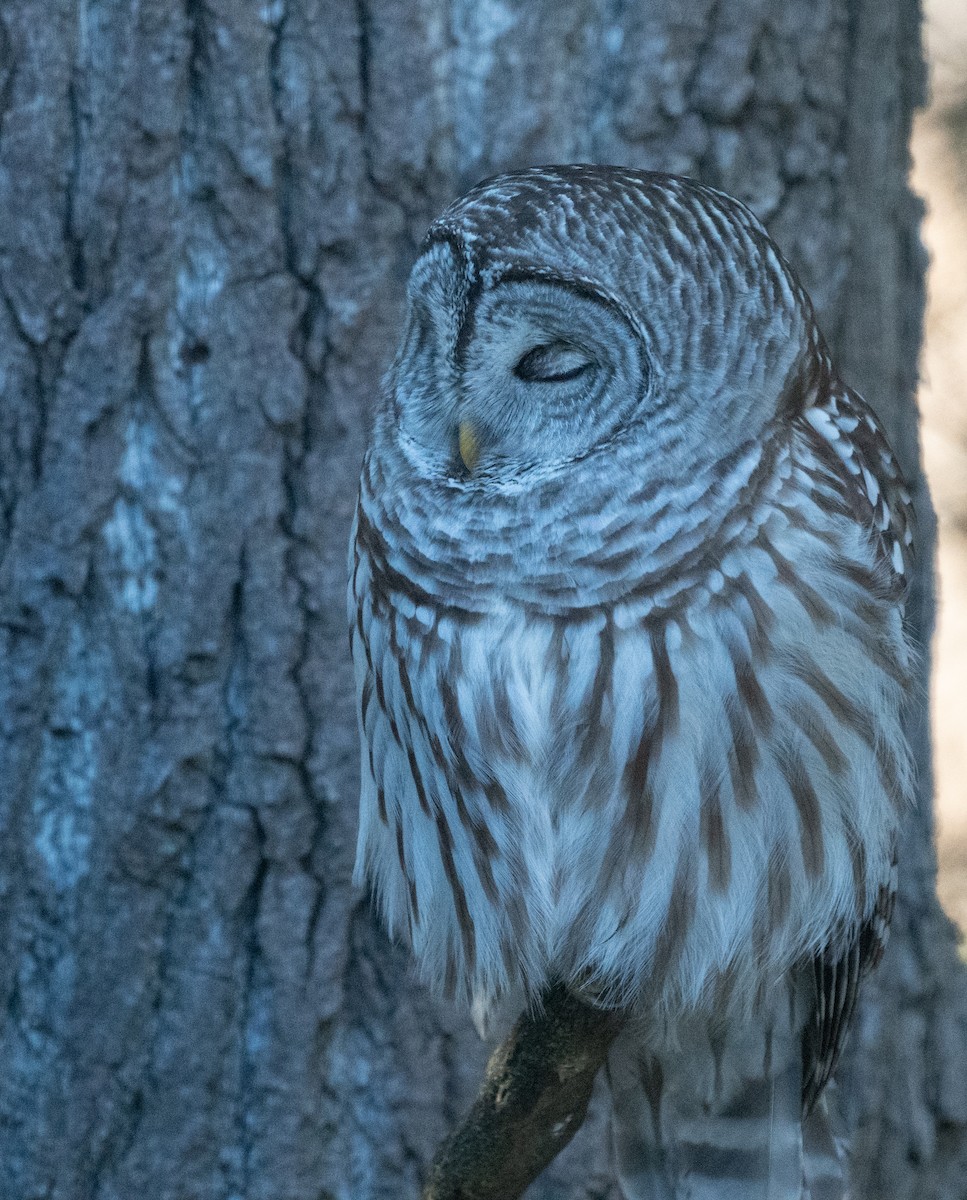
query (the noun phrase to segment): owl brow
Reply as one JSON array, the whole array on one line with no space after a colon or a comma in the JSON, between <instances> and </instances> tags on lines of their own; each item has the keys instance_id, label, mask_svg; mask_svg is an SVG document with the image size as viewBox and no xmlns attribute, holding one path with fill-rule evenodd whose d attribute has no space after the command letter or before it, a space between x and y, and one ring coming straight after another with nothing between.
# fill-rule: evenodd
<instances>
[{"instance_id":1,"label":"owl brow","mask_svg":"<svg viewBox=\"0 0 967 1200\"><path fill-rule=\"evenodd\" d=\"M459 315L457 336L454 349L454 356L456 364L463 366L473 327L473 315L483 290L483 282L478 276L474 275L466 292L465 302Z\"/></svg>"},{"instance_id":2,"label":"owl brow","mask_svg":"<svg viewBox=\"0 0 967 1200\"><path fill-rule=\"evenodd\" d=\"M450 248L461 270L467 278L473 280L477 275L476 265L468 253L467 248L463 240L457 232L445 226L438 226L429 230L421 243L419 257L421 258L437 245L444 245Z\"/></svg>"},{"instance_id":3,"label":"owl brow","mask_svg":"<svg viewBox=\"0 0 967 1200\"><path fill-rule=\"evenodd\" d=\"M476 263L459 233L449 227L437 225L427 232L420 247L420 259L437 245L447 246L454 255L458 269L467 282L462 301L456 314L456 322L458 331L455 348L455 358L460 361L467 340L470 323L469 318L482 286Z\"/></svg>"},{"instance_id":4,"label":"owl brow","mask_svg":"<svg viewBox=\"0 0 967 1200\"><path fill-rule=\"evenodd\" d=\"M546 271L536 268L511 268L491 276L488 281L491 289L499 285L527 282L532 283L550 283L582 299L599 305L614 313L625 323L636 338L644 341L644 332L636 318L619 299L605 292L593 283L579 276L563 276L551 271Z\"/></svg>"}]
</instances>

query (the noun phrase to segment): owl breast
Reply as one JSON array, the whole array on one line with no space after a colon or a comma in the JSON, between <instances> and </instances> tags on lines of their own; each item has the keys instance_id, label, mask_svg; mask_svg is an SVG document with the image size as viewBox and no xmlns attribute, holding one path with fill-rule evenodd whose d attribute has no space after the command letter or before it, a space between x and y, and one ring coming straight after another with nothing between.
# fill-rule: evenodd
<instances>
[{"instance_id":1,"label":"owl breast","mask_svg":"<svg viewBox=\"0 0 967 1200\"><path fill-rule=\"evenodd\" d=\"M825 515L791 485L786 496L689 589L627 596L562 615L507 600L472 613L394 586L358 541L352 587L353 649L359 683L363 789L357 872L372 878L390 927L410 939L426 978L489 1000L520 985L531 991L558 977L615 1003L633 1000L661 1006L721 1004L723 989L749 1003L771 978L868 916L890 868L891 843L910 785L899 721L906 655L898 612L882 582L870 543L853 523Z\"/></svg>"}]
</instances>

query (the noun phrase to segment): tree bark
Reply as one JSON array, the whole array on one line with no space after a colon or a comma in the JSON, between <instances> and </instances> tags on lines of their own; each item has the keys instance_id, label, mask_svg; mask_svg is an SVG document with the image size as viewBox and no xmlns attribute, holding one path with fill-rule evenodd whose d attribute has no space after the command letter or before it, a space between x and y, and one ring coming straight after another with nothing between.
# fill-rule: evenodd
<instances>
[{"instance_id":1,"label":"tree bark","mask_svg":"<svg viewBox=\"0 0 967 1200\"><path fill-rule=\"evenodd\" d=\"M932 519L920 465L914 393L923 301L920 207L906 186L910 117L924 90L916 0L451 0L264 0L7 0L0 9L0 1026L0 1194L13 1200L367 1200L417 1196L435 1147L470 1103L487 1059L464 1014L430 1000L351 885L358 761L344 620L345 546L371 398L392 350L403 284L423 229L445 203L485 174L532 163L591 159L689 173L738 195L763 217L808 286L845 375L881 413L918 497L920 558L913 611L926 675L932 611ZM967 1166L967 989L952 930L935 903L927 720L912 705L922 799L903 844L901 901L887 961L869 988L843 1081L857 1135L856 1196L892 1200L963 1197ZM581 1133L528 1194L539 1200L612 1197L602 1103L595 1103Z\"/></svg>"}]
</instances>

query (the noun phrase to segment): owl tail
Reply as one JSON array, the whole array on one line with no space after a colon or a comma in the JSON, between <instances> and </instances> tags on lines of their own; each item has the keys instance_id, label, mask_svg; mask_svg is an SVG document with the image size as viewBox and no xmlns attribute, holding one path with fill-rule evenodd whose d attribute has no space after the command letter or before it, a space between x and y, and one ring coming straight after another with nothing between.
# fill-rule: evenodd
<instances>
[{"instance_id":1,"label":"owl tail","mask_svg":"<svg viewBox=\"0 0 967 1200\"><path fill-rule=\"evenodd\" d=\"M824 1101L802 1122L802 1070L798 1047L789 1047L783 1064L776 1065L773 1055L781 1045L766 1034L764 1053L761 1038L744 1038L744 1044L715 1045L711 1039L694 1038L675 1052L643 1053L624 1035L616 1041L607 1064L613 1099L612 1127L618 1180L626 1200L846 1200L840 1148L832 1133ZM760 1041L759 1053L748 1042Z\"/></svg>"},{"instance_id":2,"label":"owl tail","mask_svg":"<svg viewBox=\"0 0 967 1200\"><path fill-rule=\"evenodd\" d=\"M803 1200L848 1200L846 1138L838 1112L835 1082L831 1081L803 1123L804 1181Z\"/></svg>"}]
</instances>

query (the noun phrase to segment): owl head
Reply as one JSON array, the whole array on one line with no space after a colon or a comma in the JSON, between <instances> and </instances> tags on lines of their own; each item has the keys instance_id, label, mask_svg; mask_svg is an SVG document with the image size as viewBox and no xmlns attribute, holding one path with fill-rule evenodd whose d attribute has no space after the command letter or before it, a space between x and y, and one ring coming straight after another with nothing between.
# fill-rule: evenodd
<instances>
[{"instance_id":1,"label":"owl head","mask_svg":"<svg viewBox=\"0 0 967 1200\"><path fill-rule=\"evenodd\" d=\"M429 471L484 489L564 469L624 440L638 443L672 472L709 459L711 445L721 457L763 432L796 401L824 356L808 300L758 220L736 200L684 178L611 167L576 165L533 169L486 180L449 208L429 229L409 282L404 335L387 383L389 415L398 434L414 448Z\"/></svg>"}]
</instances>

